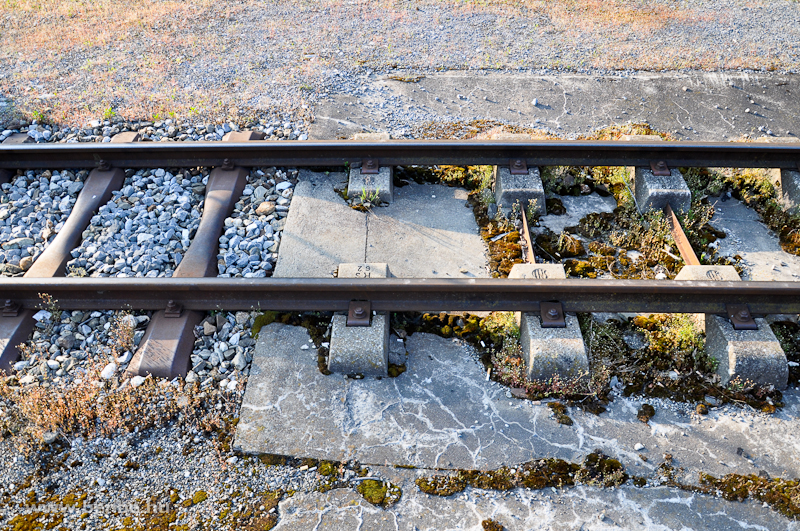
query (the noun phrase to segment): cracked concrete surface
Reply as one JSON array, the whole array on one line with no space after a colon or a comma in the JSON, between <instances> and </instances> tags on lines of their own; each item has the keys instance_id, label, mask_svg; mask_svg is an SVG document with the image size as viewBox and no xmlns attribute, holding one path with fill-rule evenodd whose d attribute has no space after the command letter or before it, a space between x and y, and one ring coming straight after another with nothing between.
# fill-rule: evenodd
<instances>
[{"instance_id":1,"label":"cracked concrete surface","mask_svg":"<svg viewBox=\"0 0 800 531\"><path fill-rule=\"evenodd\" d=\"M548 456L575 461L597 448L621 460L632 475L653 475L664 453L672 454L676 467L688 471L681 481L695 483L698 469L718 476L734 471L748 475L763 470L773 476L800 477L800 441L784 436L800 429L800 400L788 390L784 411L770 417L731 406L713 410L707 417L693 413L693 405L650 399L617 397L600 417L571 409L572 427L558 424L544 403L513 399L503 385L487 380L485 370L469 346L458 340L418 333L406 338L407 371L396 378L352 380L339 375L324 376L318 371L315 351L299 348L310 340L306 329L273 324L261 330L234 443L244 453L270 453L342 461L353 459L371 465L399 464L425 468L475 469L488 470ZM658 414L647 424L637 421L637 411L643 401L654 405ZM644 445L644 450L635 450L636 443Z\"/></svg>"},{"instance_id":2,"label":"cracked concrete surface","mask_svg":"<svg viewBox=\"0 0 800 531\"><path fill-rule=\"evenodd\" d=\"M399 505L387 511L374 508L348 489L298 495L282 502L280 528L363 529L479 529L480 519L491 517L506 521L507 529L577 529L583 521L585 529L641 528L660 529L727 529L741 525L764 529L796 529L796 525L754 502L736 503L667 488L635 488L629 485L610 491L583 486L556 492L515 490L502 494L471 489L446 499L423 495L412 482L417 476L435 473L429 469L494 469L544 457L555 457L577 462L597 448L622 462L629 474L653 478L665 452L671 454L681 483L696 484L701 470L719 477L729 473L754 474L764 471L774 477L800 477L800 441L786 435L800 431L800 398L793 389L785 393L786 408L772 416L732 406L713 408L708 416L695 415L692 405L648 399L657 412L647 425L637 420L636 413L644 399L617 397L599 417L571 408L572 427L558 424L545 404L511 398L505 387L487 380L482 366L470 348L459 341L420 333L407 337L408 370L397 378L356 380L319 373L314 349L301 350L310 340L306 329L274 323L261 330L233 446L245 453L273 453L321 459L359 461L381 477L402 486L405 494ZM393 469L392 465L415 466L418 470Z\"/></svg>"},{"instance_id":3,"label":"cracked concrete surface","mask_svg":"<svg viewBox=\"0 0 800 531\"><path fill-rule=\"evenodd\" d=\"M558 531L631 529L652 530L688 530L695 529L727 531L732 529L777 530L796 530L799 526L756 502L730 502L712 497L684 492L664 487L636 488L629 486L613 489L601 489L585 486L556 491L549 489L538 491L519 489L501 493L468 488L462 493L444 498L424 494L417 489L413 479L437 472L428 470L400 470L387 467L370 467L370 474L389 480L402 488L404 494L398 504L385 511L371 505L352 489L338 489L324 493L297 494L281 502L279 508L281 519L275 530L306 529L324 531L366 530L375 531L419 531L436 530L483 531L482 520L491 518L503 525L507 531L538 530Z\"/></svg>"},{"instance_id":4,"label":"cracked concrete surface","mask_svg":"<svg viewBox=\"0 0 800 531\"><path fill-rule=\"evenodd\" d=\"M475 72L447 72L426 77L415 83L405 83L374 74L363 77L364 94L360 96L345 94L334 95L320 102L315 110L316 121L310 128L310 139L329 139L348 136L361 131L403 131L407 134L426 121L470 121L476 119L491 119L538 128L546 128L563 135L586 133L607 125L634 122L649 122L655 129L673 132L681 140L723 141L747 134L761 135L760 126L778 136L800 135L797 125L800 114L797 99L800 92L800 78L795 75L723 72L656 73L640 72L629 75L590 75L578 74L546 75Z\"/></svg>"}]
</instances>

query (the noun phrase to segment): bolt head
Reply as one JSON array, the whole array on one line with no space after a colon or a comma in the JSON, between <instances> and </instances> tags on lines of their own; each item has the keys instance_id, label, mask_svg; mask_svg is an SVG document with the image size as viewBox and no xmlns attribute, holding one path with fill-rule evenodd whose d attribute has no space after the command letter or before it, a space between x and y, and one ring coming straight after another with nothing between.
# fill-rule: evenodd
<instances>
[{"instance_id":1,"label":"bolt head","mask_svg":"<svg viewBox=\"0 0 800 531\"><path fill-rule=\"evenodd\" d=\"M550 318L554 319L558 317L559 313L555 308L551 308L547 313L547 314Z\"/></svg>"},{"instance_id":2,"label":"bolt head","mask_svg":"<svg viewBox=\"0 0 800 531\"><path fill-rule=\"evenodd\" d=\"M361 307L356 307L354 311L354 315L358 317L363 317L365 313L364 309Z\"/></svg>"},{"instance_id":3,"label":"bolt head","mask_svg":"<svg viewBox=\"0 0 800 531\"><path fill-rule=\"evenodd\" d=\"M743 310L738 313L737 318L741 321L746 321L748 320L750 316L748 311L747 310Z\"/></svg>"}]
</instances>

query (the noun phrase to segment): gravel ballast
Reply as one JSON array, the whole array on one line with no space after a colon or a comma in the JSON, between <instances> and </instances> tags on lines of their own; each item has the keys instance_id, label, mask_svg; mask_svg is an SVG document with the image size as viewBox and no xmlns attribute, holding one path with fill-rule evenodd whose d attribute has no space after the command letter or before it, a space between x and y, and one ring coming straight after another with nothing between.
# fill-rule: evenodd
<instances>
[{"instance_id":1,"label":"gravel ballast","mask_svg":"<svg viewBox=\"0 0 800 531\"><path fill-rule=\"evenodd\" d=\"M189 246L200 222L208 173L206 169L185 170L172 173L162 168L147 170L129 171L122 189L113 193L112 200L100 208L83 234L83 240L80 246L72 251L73 260L68 263L68 271L75 276L171 277Z\"/></svg>"},{"instance_id":2,"label":"gravel ballast","mask_svg":"<svg viewBox=\"0 0 800 531\"><path fill-rule=\"evenodd\" d=\"M271 275L277 256L281 235L289 208L298 172L294 170L268 168L252 170L248 182L240 199L235 205L234 212L224 221L224 231L219 241L218 268L220 277L262 278Z\"/></svg>"},{"instance_id":3,"label":"gravel ballast","mask_svg":"<svg viewBox=\"0 0 800 531\"><path fill-rule=\"evenodd\" d=\"M24 273L44 250L56 234L62 227L73 207L87 175L88 171L62 171L38 170L29 171L12 178L10 182L2 185L2 193L0 199L0 274L4 276L15 276Z\"/></svg>"}]
</instances>

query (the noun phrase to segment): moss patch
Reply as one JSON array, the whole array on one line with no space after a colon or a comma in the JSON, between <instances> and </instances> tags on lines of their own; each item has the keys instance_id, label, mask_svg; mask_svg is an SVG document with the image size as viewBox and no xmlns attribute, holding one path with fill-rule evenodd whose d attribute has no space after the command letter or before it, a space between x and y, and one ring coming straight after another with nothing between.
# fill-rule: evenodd
<instances>
[{"instance_id":1,"label":"moss patch","mask_svg":"<svg viewBox=\"0 0 800 531\"><path fill-rule=\"evenodd\" d=\"M640 408L637 413L637 419L644 423L648 423L651 418L655 415L655 410L652 405L645 403Z\"/></svg>"},{"instance_id":2,"label":"moss patch","mask_svg":"<svg viewBox=\"0 0 800 531\"><path fill-rule=\"evenodd\" d=\"M718 495L729 501L743 501L749 497L768 504L772 509L793 520L800 518L800 484L799 480L770 479L752 474L748 475L728 474L720 479L708 474L700 473L700 483L706 487L706 492Z\"/></svg>"},{"instance_id":3,"label":"moss patch","mask_svg":"<svg viewBox=\"0 0 800 531\"><path fill-rule=\"evenodd\" d=\"M426 494L435 495L445 497L462 491L466 488L467 484L464 478L459 475L457 476L435 476L418 478L415 482L419 489Z\"/></svg>"},{"instance_id":4,"label":"moss patch","mask_svg":"<svg viewBox=\"0 0 800 531\"><path fill-rule=\"evenodd\" d=\"M398 502L402 495L402 490L397 486L392 483L368 479L360 482L356 488L357 492L367 501L373 505L384 508L388 508Z\"/></svg>"},{"instance_id":5,"label":"moss patch","mask_svg":"<svg viewBox=\"0 0 800 531\"><path fill-rule=\"evenodd\" d=\"M492 471L461 470L452 476L436 476L419 478L415 481L421 491L431 495L448 496L462 491L467 486L489 490L509 490L520 487L535 489L571 487L579 483L587 484L603 488L621 485L626 482L629 478L620 462L605 455L598 449L585 457L583 464L578 464L559 459L543 459L531 461L512 468L505 467Z\"/></svg>"},{"instance_id":6,"label":"moss patch","mask_svg":"<svg viewBox=\"0 0 800 531\"><path fill-rule=\"evenodd\" d=\"M551 409L554 416L559 424L568 425L572 425L573 423L572 419L567 415L567 407L560 402L551 402L546 405Z\"/></svg>"},{"instance_id":7,"label":"moss patch","mask_svg":"<svg viewBox=\"0 0 800 531\"><path fill-rule=\"evenodd\" d=\"M498 522L492 519L486 519L481 522L482 528L483 526L484 531L504 531L505 528Z\"/></svg>"}]
</instances>

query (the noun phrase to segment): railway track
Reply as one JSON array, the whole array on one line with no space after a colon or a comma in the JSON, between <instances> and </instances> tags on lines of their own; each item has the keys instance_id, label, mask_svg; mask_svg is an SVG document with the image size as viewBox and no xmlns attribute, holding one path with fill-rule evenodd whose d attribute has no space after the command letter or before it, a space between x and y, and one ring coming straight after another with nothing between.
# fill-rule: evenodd
<instances>
[{"instance_id":1,"label":"railway track","mask_svg":"<svg viewBox=\"0 0 800 531\"><path fill-rule=\"evenodd\" d=\"M560 301L563 312L635 312L720 314L727 317L733 305L743 306L752 316L800 313L800 282L669 281L578 279L345 279L217 278L220 235L228 229L226 222L251 177L248 167L328 168L360 163L377 167L444 164L512 166L521 160L527 168L565 165L645 167L662 160L670 167L730 167L800 169L800 144L556 141L524 142L485 141L479 142L433 141L268 143L246 134L227 142L70 144L66 145L0 145L0 181L9 182L17 170L51 171L76 168L89 171L66 220L23 275L13 278L0 278L0 297L6 302L0 322L0 368L9 369L19 357L17 345L27 340L36 324L35 313L41 306L40 293L51 295L63 310L155 310L144 340L156 338L162 346L137 356L128 371L165 376L185 375L194 338L192 331L210 310L288 310L346 311L353 300L369 300L374 311L421 311L444 307L454 311L540 311L540 301ZM208 173L186 174L167 192L177 196L179 207L200 219L165 255L181 254L171 278L70 278L64 277L74 249L91 244L83 241L86 230L112 197L118 197L126 178L141 168L214 168ZM687 245L679 245L686 263L700 263L684 254Z\"/></svg>"}]
</instances>

